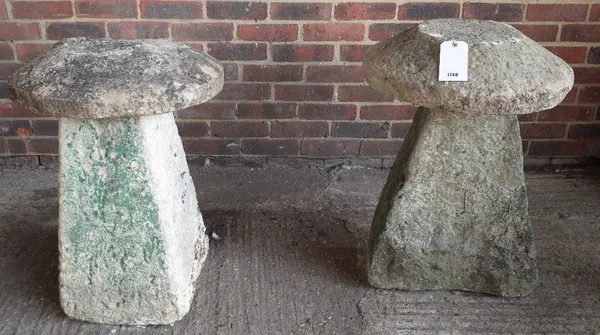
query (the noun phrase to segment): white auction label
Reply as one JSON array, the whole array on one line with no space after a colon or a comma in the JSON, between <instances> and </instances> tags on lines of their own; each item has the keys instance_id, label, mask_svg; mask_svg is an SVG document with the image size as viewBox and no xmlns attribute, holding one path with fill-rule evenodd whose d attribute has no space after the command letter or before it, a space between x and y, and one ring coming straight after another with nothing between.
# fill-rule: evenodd
<instances>
[{"instance_id":1,"label":"white auction label","mask_svg":"<svg viewBox=\"0 0 600 335\"><path fill-rule=\"evenodd\" d=\"M439 81L468 81L468 44L463 41L446 41L441 44L440 51L439 74Z\"/></svg>"}]
</instances>

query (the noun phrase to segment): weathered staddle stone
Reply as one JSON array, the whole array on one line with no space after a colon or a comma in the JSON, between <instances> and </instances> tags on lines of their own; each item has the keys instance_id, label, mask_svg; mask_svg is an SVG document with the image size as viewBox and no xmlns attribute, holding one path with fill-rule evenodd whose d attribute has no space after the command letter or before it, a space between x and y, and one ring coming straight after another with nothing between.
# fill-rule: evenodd
<instances>
[{"instance_id":1,"label":"weathered staddle stone","mask_svg":"<svg viewBox=\"0 0 600 335\"><path fill-rule=\"evenodd\" d=\"M206 101L223 89L223 69L214 59L183 44L166 40L127 41L80 39L68 39L60 42L36 58L16 70L9 80L9 92L13 100L40 113L60 117L59 236L60 262L60 302L66 314L74 318L102 323L139 325L172 323L182 318L189 310L194 291L194 284L208 251L208 242L193 183L189 173L182 144L171 112Z\"/></svg>"},{"instance_id":2,"label":"weathered staddle stone","mask_svg":"<svg viewBox=\"0 0 600 335\"><path fill-rule=\"evenodd\" d=\"M425 22L402 34L376 44L365 53L363 67L368 83L379 92L420 106L383 190L373 221L368 246L367 265L369 282L376 287L409 290L436 290L441 289L475 291L514 297L529 294L538 284L538 271L535 261L534 240L529 217L526 190L524 182L521 139L516 115L535 112L553 107L563 99L573 85L573 71L567 64L510 26L492 21L467 21L455 19L444 19ZM469 46L468 82L439 82L438 75L440 44L445 41L466 41Z\"/></svg>"},{"instance_id":3,"label":"weathered staddle stone","mask_svg":"<svg viewBox=\"0 0 600 335\"><path fill-rule=\"evenodd\" d=\"M184 44L168 40L139 40L135 41L100 39L71 38L60 41L44 53L20 67L11 75L9 89L12 99L23 105L33 108L46 115L82 119L114 118L168 113L204 102L220 92L223 80L222 67L213 58L191 48Z\"/></svg>"}]
</instances>

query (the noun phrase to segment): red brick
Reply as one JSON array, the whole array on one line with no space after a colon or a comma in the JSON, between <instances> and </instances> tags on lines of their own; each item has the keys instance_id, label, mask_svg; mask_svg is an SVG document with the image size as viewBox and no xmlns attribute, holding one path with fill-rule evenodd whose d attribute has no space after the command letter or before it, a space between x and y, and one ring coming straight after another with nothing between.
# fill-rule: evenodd
<instances>
[{"instance_id":1,"label":"red brick","mask_svg":"<svg viewBox=\"0 0 600 335\"><path fill-rule=\"evenodd\" d=\"M297 137L301 138L312 137L325 137L328 135L329 129L328 123L324 121L276 121L271 124L271 137Z\"/></svg>"},{"instance_id":2,"label":"red brick","mask_svg":"<svg viewBox=\"0 0 600 335\"><path fill-rule=\"evenodd\" d=\"M243 154L260 155L275 155L294 156L299 154L298 140L292 139L241 139L241 151Z\"/></svg>"},{"instance_id":3,"label":"red brick","mask_svg":"<svg viewBox=\"0 0 600 335\"><path fill-rule=\"evenodd\" d=\"M458 18L460 14L460 5L457 3L407 3L399 6L398 15L398 19L403 20L427 20L441 18Z\"/></svg>"},{"instance_id":4,"label":"red brick","mask_svg":"<svg viewBox=\"0 0 600 335\"><path fill-rule=\"evenodd\" d=\"M532 141L530 146L528 156L581 156L584 154L585 146L585 141Z\"/></svg>"},{"instance_id":5,"label":"red brick","mask_svg":"<svg viewBox=\"0 0 600 335\"><path fill-rule=\"evenodd\" d=\"M46 138L42 139L38 138L30 138L29 143L30 153L35 154L58 154L58 138Z\"/></svg>"},{"instance_id":6,"label":"red brick","mask_svg":"<svg viewBox=\"0 0 600 335\"><path fill-rule=\"evenodd\" d=\"M312 20L330 20L332 12L332 5L328 3L271 3L271 19L278 20L299 20L303 21Z\"/></svg>"},{"instance_id":7,"label":"red brick","mask_svg":"<svg viewBox=\"0 0 600 335\"><path fill-rule=\"evenodd\" d=\"M265 137L269 135L269 132L267 122L257 121L211 121L211 131L213 136L218 137L238 138L241 137Z\"/></svg>"},{"instance_id":8,"label":"red brick","mask_svg":"<svg viewBox=\"0 0 600 335\"><path fill-rule=\"evenodd\" d=\"M363 120L409 120L413 118L416 110L416 107L412 105L376 105L372 106L362 106L360 110L360 118Z\"/></svg>"},{"instance_id":9,"label":"red brick","mask_svg":"<svg viewBox=\"0 0 600 335\"><path fill-rule=\"evenodd\" d=\"M272 45L272 53L273 61L280 62L290 62L333 61L334 49L333 45L313 45L308 44L304 45Z\"/></svg>"},{"instance_id":10,"label":"red brick","mask_svg":"<svg viewBox=\"0 0 600 335\"><path fill-rule=\"evenodd\" d=\"M361 62L363 58L365 51L372 45L340 45L340 60L342 61L357 62Z\"/></svg>"},{"instance_id":11,"label":"red brick","mask_svg":"<svg viewBox=\"0 0 600 335\"><path fill-rule=\"evenodd\" d=\"M37 119L33 119L32 122L33 134L37 135L48 136L57 136L59 128L58 120Z\"/></svg>"},{"instance_id":12,"label":"red brick","mask_svg":"<svg viewBox=\"0 0 600 335\"><path fill-rule=\"evenodd\" d=\"M186 23L182 24L172 24L173 38L180 41L229 41L233 39L233 32L234 28L233 23Z\"/></svg>"},{"instance_id":13,"label":"red brick","mask_svg":"<svg viewBox=\"0 0 600 335\"><path fill-rule=\"evenodd\" d=\"M10 45L7 43L0 42L0 60L13 60L14 58L13 51Z\"/></svg>"},{"instance_id":14,"label":"red brick","mask_svg":"<svg viewBox=\"0 0 600 335\"><path fill-rule=\"evenodd\" d=\"M193 48L199 51L203 51L204 50L204 46L200 43L188 42L184 43L186 44L192 48Z\"/></svg>"},{"instance_id":15,"label":"red brick","mask_svg":"<svg viewBox=\"0 0 600 335\"><path fill-rule=\"evenodd\" d=\"M591 123L589 124L571 124L569 129L568 138L573 139L583 139L600 140L600 123Z\"/></svg>"},{"instance_id":16,"label":"red brick","mask_svg":"<svg viewBox=\"0 0 600 335\"><path fill-rule=\"evenodd\" d=\"M568 22L585 21L587 15L588 5L586 4L528 4L527 7L526 19L529 21L563 21Z\"/></svg>"},{"instance_id":17,"label":"red brick","mask_svg":"<svg viewBox=\"0 0 600 335\"><path fill-rule=\"evenodd\" d=\"M363 24L355 23L329 23L325 24L304 24L304 41L363 41L365 28Z\"/></svg>"},{"instance_id":18,"label":"red brick","mask_svg":"<svg viewBox=\"0 0 600 335\"><path fill-rule=\"evenodd\" d=\"M10 23L0 22L0 40L37 40L41 38L40 29L39 25L36 23Z\"/></svg>"},{"instance_id":19,"label":"red brick","mask_svg":"<svg viewBox=\"0 0 600 335\"><path fill-rule=\"evenodd\" d=\"M78 17L85 18L133 18L137 17L137 7L136 0L76 0L76 12Z\"/></svg>"},{"instance_id":20,"label":"red brick","mask_svg":"<svg viewBox=\"0 0 600 335\"><path fill-rule=\"evenodd\" d=\"M240 119L288 119L296 117L296 104L290 103L239 103L237 109L237 114Z\"/></svg>"},{"instance_id":21,"label":"red brick","mask_svg":"<svg viewBox=\"0 0 600 335\"><path fill-rule=\"evenodd\" d=\"M506 21L508 22L521 21L525 10L525 4L501 3L465 3L463 7L463 18L466 19L492 20L497 21Z\"/></svg>"},{"instance_id":22,"label":"red brick","mask_svg":"<svg viewBox=\"0 0 600 335\"><path fill-rule=\"evenodd\" d=\"M329 139L307 139L302 141L301 146L301 153L304 155L320 157L341 156L357 156L359 152L360 140L351 140Z\"/></svg>"},{"instance_id":23,"label":"red brick","mask_svg":"<svg viewBox=\"0 0 600 335\"><path fill-rule=\"evenodd\" d=\"M530 25L514 24L513 27L521 31L525 35L537 42L547 42L556 41L557 36L558 32L558 25Z\"/></svg>"},{"instance_id":24,"label":"red brick","mask_svg":"<svg viewBox=\"0 0 600 335\"><path fill-rule=\"evenodd\" d=\"M600 47L590 47L589 52L587 56L587 63L592 64L600 64Z\"/></svg>"},{"instance_id":25,"label":"red brick","mask_svg":"<svg viewBox=\"0 0 600 335\"><path fill-rule=\"evenodd\" d=\"M13 19L30 19L34 20L53 19L61 19L73 17L72 5L70 1L15 1L11 2Z\"/></svg>"},{"instance_id":26,"label":"red brick","mask_svg":"<svg viewBox=\"0 0 600 335\"><path fill-rule=\"evenodd\" d=\"M140 5L143 18L164 19L202 19L203 15L201 2L183 1L171 1L142 0Z\"/></svg>"},{"instance_id":27,"label":"red brick","mask_svg":"<svg viewBox=\"0 0 600 335\"><path fill-rule=\"evenodd\" d=\"M374 90L368 86L340 86L338 89L338 101L357 102L389 102L393 101L393 99L382 95Z\"/></svg>"},{"instance_id":28,"label":"red brick","mask_svg":"<svg viewBox=\"0 0 600 335\"><path fill-rule=\"evenodd\" d=\"M273 82L281 82L298 81L302 80L303 72L303 67L300 65L245 65L244 68L243 80L246 81Z\"/></svg>"},{"instance_id":29,"label":"red brick","mask_svg":"<svg viewBox=\"0 0 600 335\"><path fill-rule=\"evenodd\" d=\"M590 22L599 21L600 21L600 4L593 4L591 8L589 20Z\"/></svg>"},{"instance_id":30,"label":"red brick","mask_svg":"<svg viewBox=\"0 0 600 335\"><path fill-rule=\"evenodd\" d=\"M238 140L214 138L182 138L184 149L186 154L209 155L231 155L240 153L240 141Z\"/></svg>"},{"instance_id":31,"label":"red brick","mask_svg":"<svg viewBox=\"0 0 600 335\"><path fill-rule=\"evenodd\" d=\"M225 83L222 91L215 97L212 99L219 100L256 100L260 101L269 99L271 96L271 88L270 84L246 83Z\"/></svg>"},{"instance_id":32,"label":"red brick","mask_svg":"<svg viewBox=\"0 0 600 335\"><path fill-rule=\"evenodd\" d=\"M239 24L237 30L239 40L255 41L284 42L294 41L298 39L298 25L282 24L255 24L249 25Z\"/></svg>"},{"instance_id":33,"label":"red brick","mask_svg":"<svg viewBox=\"0 0 600 335\"><path fill-rule=\"evenodd\" d=\"M405 138L410 128L412 123L393 123L392 126L391 133L391 137L394 138Z\"/></svg>"},{"instance_id":34,"label":"red brick","mask_svg":"<svg viewBox=\"0 0 600 335\"><path fill-rule=\"evenodd\" d=\"M582 88L580 93L579 96L579 103L600 103L600 86L594 86L590 87L586 87Z\"/></svg>"},{"instance_id":35,"label":"red brick","mask_svg":"<svg viewBox=\"0 0 600 335\"><path fill-rule=\"evenodd\" d=\"M336 137L365 138L387 138L389 131L389 123L385 122L364 122L354 121L352 122L332 122L331 129L331 136Z\"/></svg>"},{"instance_id":36,"label":"red brick","mask_svg":"<svg viewBox=\"0 0 600 335\"><path fill-rule=\"evenodd\" d=\"M219 43L217 44L208 44L208 53L212 56L220 60L227 60L231 61L244 60L263 60L267 59L267 43Z\"/></svg>"},{"instance_id":37,"label":"red brick","mask_svg":"<svg viewBox=\"0 0 600 335\"><path fill-rule=\"evenodd\" d=\"M595 106L566 106L560 105L549 110L540 112L538 117L538 121L558 121L562 122L575 121L590 121L594 119L596 112Z\"/></svg>"},{"instance_id":38,"label":"red brick","mask_svg":"<svg viewBox=\"0 0 600 335\"><path fill-rule=\"evenodd\" d=\"M53 45L53 43L24 43L16 45L17 56L19 60L24 61L30 60L39 54Z\"/></svg>"},{"instance_id":39,"label":"red brick","mask_svg":"<svg viewBox=\"0 0 600 335\"><path fill-rule=\"evenodd\" d=\"M520 123L521 137L524 139L533 139L556 138L560 138L564 137L566 130L566 124L560 123Z\"/></svg>"},{"instance_id":40,"label":"red brick","mask_svg":"<svg viewBox=\"0 0 600 335\"><path fill-rule=\"evenodd\" d=\"M219 103L209 102L183 109L177 112L178 117L184 119L231 119L235 118L236 109L234 103Z\"/></svg>"},{"instance_id":41,"label":"red brick","mask_svg":"<svg viewBox=\"0 0 600 335\"><path fill-rule=\"evenodd\" d=\"M352 120L356 119L356 106L348 104L308 104L299 106L298 115L300 119L321 120Z\"/></svg>"},{"instance_id":42,"label":"red brick","mask_svg":"<svg viewBox=\"0 0 600 335\"><path fill-rule=\"evenodd\" d=\"M108 31L111 38L118 39L159 39L168 38L169 36L168 28L169 24L165 22L112 22L108 24Z\"/></svg>"},{"instance_id":43,"label":"red brick","mask_svg":"<svg viewBox=\"0 0 600 335\"><path fill-rule=\"evenodd\" d=\"M267 16L267 3L259 2L250 2L242 1L244 2L215 1L206 2L207 17L211 19L242 20L264 20Z\"/></svg>"},{"instance_id":44,"label":"red brick","mask_svg":"<svg viewBox=\"0 0 600 335\"><path fill-rule=\"evenodd\" d=\"M324 83L345 82L364 82L364 77L361 66L332 65L326 66L307 66L306 78L307 82L320 82Z\"/></svg>"},{"instance_id":45,"label":"red brick","mask_svg":"<svg viewBox=\"0 0 600 335\"><path fill-rule=\"evenodd\" d=\"M8 18L8 16L6 8L4 2L0 2L0 20L7 20Z\"/></svg>"},{"instance_id":46,"label":"red brick","mask_svg":"<svg viewBox=\"0 0 600 335\"><path fill-rule=\"evenodd\" d=\"M587 25L567 24L562 27L561 38L560 36L561 41L591 42L600 42L600 25Z\"/></svg>"},{"instance_id":47,"label":"red brick","mask_svg":"<svg viewBox=\"0 0 600 335\"><path fill-rule=\"evenodd\" d=\"M0 100L0 118L26 117L34 116L34 112L29 109L26 109L9 100Z\"/></svg>"},{"instance_id":48,"label":"red brick","mask_svg":"<svg viewBox=\"0 0 600 335\"><path fill-rule=\"evenodd\" d=\"M574 80L575 84L600 84L600 67L573 67L574 74L575 76Z\"/></svg>"},{"instance_id":49,"label":"red brick","mask_svg":"<svg viewBox=\"0 0 600 335\"><path fill-rule=\"evenodd\" d=\"M32 133L30 122L27 120L0 120L0 137L9 136L30 136Z\"/></svg>"},{"instance_id":50,"label":"red brick","mask_svg":"<svg viewBox=\"0 0 600 335\"><path fill-rule=\"evenodd\" d=\"M185 44L186 44L192 48L193 48L199 51L204 51L204 45L198 42L185 42Z\"/></svg>"},{"instance_id":51,"label":"red brick","mask_svg":"<svg viewBox=\"0 0 600 335\"><path fill-rule=\"evenodd\" d=\"M207 122L189 121L177 121L176 123L178 130L179 135L182 137L205 137L208 135L209 129Z\"/></svg>"},{"instance_id":52,"label":"red brick","mask_svg":"<svg viewBox=\"0 0 600 335\"><path fill-rule=\"evenodd\" d=\"M577 91L578 91L577 87L573 87L567 94L563 100L562 102L564 103L575 102L575 101L577 97Z\"/></svg>"},{"instance_id":53,"label":"red brick","mask_svg":"<svg viewBox=\"0 0 600 335\"><path fill-rule=\"evenodd\" d=\"M396 10L396 2L380 3L361 3L353 2L351 3L338 3L335 7L335 18L341 20L371 20L394 19Z\"/></svg>"},{"instance_id":54,"label":"red brick","mask_svg":"<svg viewBox=\"0 0 600 335\"><path fill-rule=\"evenodd\" d=\"M396 156L402 144L402 140L365 140L361 142L359 154L360 156L383 157L389 157Z\"/></svg>"},{"instance_id":55,"label":"red brick","mask_svg":"<svg viewBox=\"0 0 600 335\"><path fill-rule=\"evenodd\" d=\"M0 80L7 80L10 74L19 64L20 63L10 62L4 62L0 63Z\"/></svg>"},{"instance_id":56,"label":"red brick","mask_svg":"<svg viewBox=\"0 0 600 335\"><path fill-rule=\"evenodd\" d=\"M574 64L575 63L584 63L586 58L587 51L587 47L547 47L548 50L556 55L568 63Z\"/></svg>"},{"instance_id":57,"label":"red brick","mask_svg":"<svg viewBox=\"0 0 600 335\"><path fill-rule=\"evenodd\" d=\"M13 154L23 154L28 153L26 141L23 139L6 139L6 142L8 146L9 152Z\"/></svg>"},{"instance_id":58,"label":"red brick","mask_svg":"<svg viewBox=\"0 0 600 335\"><path fill-rule=\"evenodd\" d=\"M333 86L325 85L275 85L275 97L277 100L288 101L330 101L333 96Z\"/></svg>"},{"instance_id":59,"label":"red brick","mask_svg":"<svg viewBox=\"0 0 600 335\"><path fill-rule=\"evenodd\" d=\"M46 26L46 35L48 40L59 40L67 38L76 37L101 38L106 37L105 28L104 23L96 22L97 23L89 22L80 22L76 23L51 23Z\"/></svg>"},{"instance_id":60,"label":"red brick","mask_svg":"<svg viewBox=\"0 0 600 335\"><path fill-rule=\"evenodd\" d=\"M224 69L224 80L227 81L238 81L239 79L239 72L238 65L235 63L221 63Z\"/></svg>"},{"instance_id":61,"label":"red brick","mask_svg":"<svg viewBox=\"0 0 600 335\"><path fill-rule=\"evenodd\" d=\"M379 41L384 40L391 37L403 32L416 26L416 24L410 23L385 23L381 24L371 24L369 28L369 39L373 41Z\"/></svg>"}]
</instances>

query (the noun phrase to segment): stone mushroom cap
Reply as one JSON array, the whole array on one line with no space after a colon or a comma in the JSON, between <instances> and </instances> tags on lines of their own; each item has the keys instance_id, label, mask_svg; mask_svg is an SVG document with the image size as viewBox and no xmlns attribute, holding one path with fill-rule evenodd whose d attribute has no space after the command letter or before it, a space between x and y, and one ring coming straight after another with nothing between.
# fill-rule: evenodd
<instances>
[{"instance_id":1,"label":"stone mushroom cap","mask_svg":"<svg viewBox=\"0 0 600 335\"><path fill-rule=\"evenodd\" d=\"M223 84L223 68L215 59L184 44L169 40L122 40L71 38L60 41L37 57L16 69L11 75L8 82L10 98L21 105L35 110L44 115L82 119L116 118L167 113L201 103L211 98L221 91Z\"/></svg>"},{"instance_id":2,"label":"stone mushroom cap","mask_svg":"<svg viewBox=\"0 0 600 335\"><path fill-rule=\"evenodd\" d=\"M449 19L441 19L424 22L409 30L377 44L367 50L363 60L363 68L368 83L376 90L383 94L421 106L474 115L489 114L493 115L524 114L531 113L551 108L561 102L573 85L573 70L562 60L514 28L506 24L492 21ZM443 41L465 41L469 46L468 73L468 82L438 82L440 45Z\"/></svg>"}]
</instances>

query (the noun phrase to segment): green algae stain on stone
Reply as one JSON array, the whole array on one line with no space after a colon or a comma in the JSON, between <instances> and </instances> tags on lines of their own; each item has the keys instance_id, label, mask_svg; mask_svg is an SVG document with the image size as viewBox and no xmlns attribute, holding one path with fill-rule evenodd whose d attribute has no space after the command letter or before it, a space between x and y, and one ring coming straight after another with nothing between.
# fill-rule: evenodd
<instances>
[{"instance_id":1,"label":"green algae stain on stone","mask_svg":"<svg viewBox=\"0 0 600 335\"><path fill-rule=\"evenodd\" d=\"M61 147L63 160L61 169L63 194L60 212L62 218L61 235L63 247L68 248L71 260L62 265L68 273L79 273L91 282L98 281L126 297L128 290L135 291L152 281L167 280L154 274L163 271L165 266L164 249L160 232L158 207L153 198L148 182L149 175L146 167L136 118L119 120L94 120L78 121L79 127L66 127L70 133L60 135L66 144Z\"/></svg>"}]
</instances>

